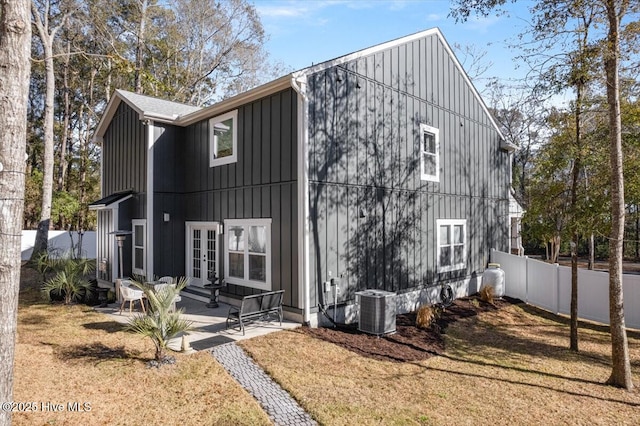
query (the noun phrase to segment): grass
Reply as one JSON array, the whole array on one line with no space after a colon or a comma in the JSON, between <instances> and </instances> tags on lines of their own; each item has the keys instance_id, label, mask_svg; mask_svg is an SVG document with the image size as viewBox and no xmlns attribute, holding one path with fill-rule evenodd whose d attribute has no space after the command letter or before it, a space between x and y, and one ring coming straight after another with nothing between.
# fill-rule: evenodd
<instances>
[{"instance_id":1,"label":"grass","mask_svg":"<svg viewBox=\"0 0 640 426\"><path fill-rule=\"evenodd\" d=\"M13 425L119 425L168 424L263 425L271 422L254 399L231 378L209 353L204 352L192 355L175 354L178 362L158 369L146 367L145 363L154 357L154 349L151 342L123 329L123 325L109 320L107 316L81 305L63 306L42 302L37 291L30 290L21 292L18 316L18 332L14 373L14 402L36 401L39 412L13 413ZM67 403L90 403L90 412L69 412ZM64 412L43 412L41 403L63 404Z\"/></svg>"},{"instance_id":2,"label":"grass","mask_svg":"<svg viewBox=\"0 0 640 426\"><path fill-rule=\"evenodd\" d=\"M446 354L422 362L398 363L379 361L360 356L337 346L295 331L285 331L241 342L242 347L308 410L321 424L332 425L384 425L517 424L580 424L633 425L640 424L640 390L629 392L603 385L610 372L610 342L606 329L584 322L580 331L581 351L578 355L567 350L569 332L566 320L523 305L515 305L503 310L485 314L458 322L446 330ZM640 334L629 333L634 382L640 387Z\"/></svg>"},{"instance_id":3,"label":"grass","mask_svg":"<svg viewBox=\"0 0 640 426\"><path fill-rule=\"evenodd\" d=\"M450 325L446 335L447 353L422 362L398 363L373 360L299 332L285 331L244 341L240 344L322 425L350 425L551 424L640 424L640 390L629 392L602 385L610 371L610 343L606 329L589 323L581 323L579 355L568 351L568 325L566 320L523 305L516 305L503 310L484 314ZM123 330L123 326L82 305L62 306L41 302L38 291L23 291L20 300L13 401L64 404L63 412L13 413L14 425L82 425L167 424L252 425L269 424L268 418L249 394L238 385L207 352L191 355L176 354L177 364L155 369L146 369L145 362L153 358L154 347L148 340ZM640 334L629 333L634 382L640 387ZM90 402L90 412L69 412L66 403Z\"/></svg>"}]
</instances>

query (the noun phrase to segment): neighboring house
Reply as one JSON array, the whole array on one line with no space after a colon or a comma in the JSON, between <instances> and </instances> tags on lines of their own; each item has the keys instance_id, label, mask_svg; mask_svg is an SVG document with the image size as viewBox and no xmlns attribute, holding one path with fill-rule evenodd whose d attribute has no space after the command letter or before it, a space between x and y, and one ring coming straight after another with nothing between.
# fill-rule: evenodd
<instances>
[{"instance_id":1,"label":"neighboring house","mask_svg":"<svg viewBox=\"0 0 640 426\"><path fill-rule=\"evenodd\" d=\"M356 291L371 288L397 292L399 311L413 310L420 303L437 300L441 283L450 283L459 295L476 292L492 248L510 251L510 155L514 147L506 143L490 113L439 30L431 29L300 70L204 109L117 90L111 99L94 136L102 143L102 198L91 206L98 210L98 279L112 283L118 275L117 245L111 231L131 230L123 250L123 274L189 276L190 292L197 293L214 273L226 279L223 297L231 299L266 290L285 289L284 305L287 317L314 325L321 320L320 310L331 311L334 296L331 278L338 285L338 320L352 319Z\"/></svg>"}]
</instances>

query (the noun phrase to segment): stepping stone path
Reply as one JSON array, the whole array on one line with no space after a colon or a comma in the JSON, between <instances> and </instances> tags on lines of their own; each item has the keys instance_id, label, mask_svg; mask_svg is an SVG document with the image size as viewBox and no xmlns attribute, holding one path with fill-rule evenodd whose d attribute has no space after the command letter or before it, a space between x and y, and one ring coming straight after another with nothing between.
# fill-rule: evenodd
<instances>
[{"instance_id":1,"label":"stepping stone path","mask_svg":"<svg viewBox=\"0 0 640 426\"><path fill-rule=\"evenodd\" d=\"M289 425L317 425L310 415L304 411L290 395L276 383L239 347L234 343L228 343L211 348L211 352L215 359L230 373L232 377L252 395L260 404L275 424L284 426Z\"/></svg>"}]
</instances>

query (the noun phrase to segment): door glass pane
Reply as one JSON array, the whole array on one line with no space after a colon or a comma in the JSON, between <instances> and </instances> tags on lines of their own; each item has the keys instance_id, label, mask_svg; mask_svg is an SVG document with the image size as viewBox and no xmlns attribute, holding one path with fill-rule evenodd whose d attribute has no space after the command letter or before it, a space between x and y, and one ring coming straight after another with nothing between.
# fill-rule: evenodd
<instances>
[{"instance_id":1,"label":"door glass pane","mask_svg":"<svg viewBox=\"0 0 640 426\"><path fill-rule=\"evenodd\" d=\"M140 225L136 225L134 228L135 240L135 246L143 246L144 244L144 226Z\"/></svg>"},{"instance_id":2,"label":"door glass pane","mask_svg":"<svg viewBox=\"0 0 640 426\"><path fill-rule=\"evenodd\" d=\"M244 255L239 253L229 253L229 276L234 277L240 278L244 278Z\"/></svg>"},{"instance_id":3,"label":"door glass pane","mask_svg":"<svg viewBox=\"0 0 640 426\"><path fill-rule=\"evenodd\" d=\"M255 253L266 253L266 243L267 245L266 236L266 226L249 226L249 251Z\"/></svg>"},{"instance_id":4,"label":"door glass pane","mask_svg":"<svg viewBox=\"0 0 640 426\"><path fill-rule=\"evenodd\" d=\"M217 271L216 270L215 260L216 258L215 254L216 240L216 232L212 230L208 230L207 233L207 266L206 264L208 276L212 277L216 275Z\"/></svg>"},{"instance_id":5,"label":"door glass pane","mask_svg":"<svg viewBox=\"0 0 640 426\"><path fill-rule=\"evenodd\" d=\"M144 258L143 253L144 255L144 250L140 248L135 248L134 262L135 262L134 268L139 269L144 269Z\"/></svg>"},{"instance_id":6,"label":"door glass pane","mask_svg":"<svg viewBox=\"0 0 640 426\"><path fill-rule=\"evenodd\" d=\"M199 229L194 229L192 235L192 256L193 260L192 269L192 276L195 278L201 278L201 242L200 237L201 239L201 233Z\"/></svg>"},{"instance_id":7,"label":"door glass pane","mask_svg":"<svg viewBox=\"0 0 640 426\"><path fill-rule=\"evenodd\" d=\"M266 256L258 255L249 255L249 279L259 281L266 282Z\"/></svg>"},{"instance_id":8,"label":"door glass pane","mask_svg":"<svg viewBox=\"0 0 640 426\"><path fill-rule=\"evenodd\" d=\"M229 243L229 250L238 251L244 251L244 228L241 226L231 226L228 233Z\"/></svg>"}]
</instances>

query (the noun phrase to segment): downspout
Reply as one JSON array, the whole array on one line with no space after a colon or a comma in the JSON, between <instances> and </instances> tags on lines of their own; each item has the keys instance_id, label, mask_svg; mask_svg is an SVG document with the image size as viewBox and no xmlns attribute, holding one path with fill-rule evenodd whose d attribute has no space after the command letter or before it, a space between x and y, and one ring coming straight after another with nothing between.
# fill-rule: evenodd
<instances>
[{"instance_id":1,"label":"downspout","mask_svg":"<svg viewBox=\"0 0 640 426\"><path fill-rule=\"evenodd\" d=\"M298 261L301 266L298 271L298 282L303 284L302 300L303 312L303 321L304 325L310 325L311 311L311 303L309 265L309 181L308 158L308 109L309 103L306 91L307 79L305 74L292 74L291 85L298 95L298 123L297 127L298 131L297 137L298 141L297 175L298 185L298 243L299 247L298 254Z\"/></svg>"},{"instance_id":2,"label":"downspout","mask_svg":"<svg viewBox=\"0 0 640 426\"><path fill-rule=\"evenodd\" d=\"M153 120L147 120L147 163L146 186L147 194L146 217L146 259L146 274L147 280L152 281L154 270L153 266L154 258L153 254L154 246L154 189L154 147L155 139L154 130L155 128Z\"/></svg>"}]
</instances>

